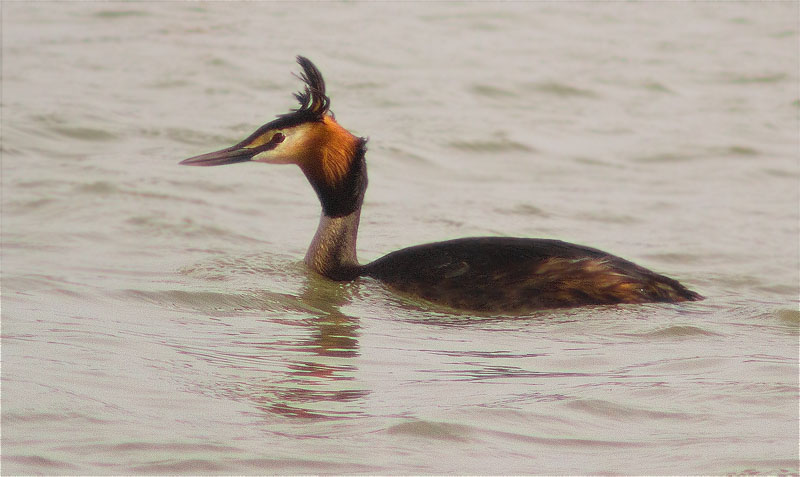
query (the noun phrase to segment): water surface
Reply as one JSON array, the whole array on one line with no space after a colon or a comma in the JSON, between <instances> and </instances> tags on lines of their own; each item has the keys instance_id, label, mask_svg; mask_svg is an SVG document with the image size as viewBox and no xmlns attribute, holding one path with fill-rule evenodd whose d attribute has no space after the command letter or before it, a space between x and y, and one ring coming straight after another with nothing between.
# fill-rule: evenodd
<instances>
[{"instance_id":1,"label":"water surface","mask_svg":"<svg viewBox=\"0 0 800 477\"><path fill-rule=\"evenodd\" d=\"M651 474L798 473L798 188L798 3L710 3L334 4L298 3L4 3L3 13L2 154L2 471L6 474L295 474ZM474 316L435 310L393 295L373 280L338 285L308 273L301 261L320 214L316 198L297 168L248 164L206 169L177 167L178 160L233 144L293 105L295 54L310 56L325 74L337 119L356 134L369 137L370 186L363 211L359 253L363 262L404 246L476 234L557 238L595 246L676 278L707 297L706 301L676 305L612 306L539 312L528 316Z\"/></svg>"}]
</instances>

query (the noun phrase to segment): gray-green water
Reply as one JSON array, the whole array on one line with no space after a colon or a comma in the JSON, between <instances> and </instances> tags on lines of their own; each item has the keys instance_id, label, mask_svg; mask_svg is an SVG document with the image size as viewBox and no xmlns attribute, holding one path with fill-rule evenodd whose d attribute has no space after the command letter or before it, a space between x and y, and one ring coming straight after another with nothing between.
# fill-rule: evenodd
<instances>
[{"instance_id":1,"label":"gray-green water","mask_svg":"<svg viewBox=\"0 0 800 477\"><path fill-rule=\"evenodd\" d=\"M798 3L134 3L2 3L2 472L6 474L236 473L445 474L694 474L798 472L798 183ZM677 278L709 298L692 304L601 307L544 312L524 317L476 317L430 311L398 298L370 280L339 286L309 274L300 261L317 224L319 207L297 168L251 164L204 169L176 166L184 158L232 144L293 105L295 54L310 56L325 74L338 122L369 139L370 179L358 247L362 262L415 243L474 235L505 235L558 238L601 248Z\"/></svg>"}]
</instances>

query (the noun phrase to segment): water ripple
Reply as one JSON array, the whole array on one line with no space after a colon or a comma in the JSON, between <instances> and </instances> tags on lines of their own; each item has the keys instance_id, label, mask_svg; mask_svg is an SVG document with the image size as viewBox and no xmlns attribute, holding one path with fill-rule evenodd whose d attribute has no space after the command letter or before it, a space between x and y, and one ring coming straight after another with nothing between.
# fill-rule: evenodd
<instances>
[{"instance_id":1,"label":"water ripple","mask_svg":"<svg viewBox=\"0 0 800 477\"><path fill-rule=\"evenodd\" d=\"M579 411L598 416L602 418L610 418L616 420L630 420L651 419L662 420L666 419L683 421L689 419L695 419L698 417L685 413L646 409L630 406L623 405L607 401L596 399L584 399L572 401L566 404L566 406Z\"/></svg>"},{"instance_id":2,"label":"water ripple","mask_svg":"<svg viewBox=\"0 0 800 477\"><path fill-rule=\"evenodd\" d=\"M683 339L696 337L717 336L721 336L720 334L705 330L697 326L685 325L676 325L648 332L631 334L620 334L620 336L627 336L639 338L647 340L654 339Z\"/></svg>"},{"instance_id":3,"label":"water ripple","mask_svg":"<svg viewBox=\"0 0 800 477\"><path fill-rule=\"evenodd\" d=\"M451 141L447 144L451 148L469 152L482 153L490 152L494 153L513 152L534 152L535 149L526 144L507 138L504 133L496 133L492 139L482 140L459 140Z\"/></svg>"},{"instance_id":4,"label":"water ripple","mask_svg":"<svg viewBox=\"0 0 800 477\"><path fill-rule=\"evenodd\" d=\"M470 428L467 426L438 422L434 422L419 420L417 421L405 422L389 427L386 431L391 434L398 434L437 440L465 442L469 440Z\"/></svg>"},{"instance_id":5,"label":"water ripple","mask_svg":"<svg viewBox=\"0 0 800 477\"><path fill-rule=\"evenodd\" d=\"M58 470L65 471L78 468L67 462L35 455L9 455L8 452L4 452L3 459L3 463L15 463L24 466L27 470L25 473L31 472L31 469L38 469L45 474L52 474L58 472Z\"/></svg>"}]
</instances>

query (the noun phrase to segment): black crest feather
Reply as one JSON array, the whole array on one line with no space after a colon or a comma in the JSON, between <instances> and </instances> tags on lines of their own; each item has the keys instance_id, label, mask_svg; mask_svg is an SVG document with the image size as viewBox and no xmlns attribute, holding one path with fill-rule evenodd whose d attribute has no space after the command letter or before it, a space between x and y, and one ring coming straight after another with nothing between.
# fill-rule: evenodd
<instances>
[{"instance_id":1,"label":"black crest feather","mask_svg":"<svg viewBox=\"0 0 800 477\"><path fill-rule=\"evenodd\" d=\"M315 65L308 58L301 56L297 56L297 61L303 70L299 77L305 84L304 91L295 93L296 98L300 104L300 108L294 110L298 113L311 115L320 120L328 111L330 106L330 99L325 93L325 84L322 75Z\"/></svg>"}]
</instances>

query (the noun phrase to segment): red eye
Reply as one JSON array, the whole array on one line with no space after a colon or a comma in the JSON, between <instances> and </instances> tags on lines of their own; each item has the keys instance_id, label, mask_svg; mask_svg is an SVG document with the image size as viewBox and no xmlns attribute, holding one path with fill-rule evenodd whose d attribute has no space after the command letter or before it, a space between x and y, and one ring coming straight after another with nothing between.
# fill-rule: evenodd
<instances>
[{"instance_id":1,"label":"red eye","mask_svg":"<svg viewBox=\"0 0 800 477\"><path fill-rule=\"evenodd\" d=\"M273 150L276 146L284 141L285 137L282 133L275 133L270 139L267 143L261 146L260 150Z\"/></svg>"}]
</instances>

